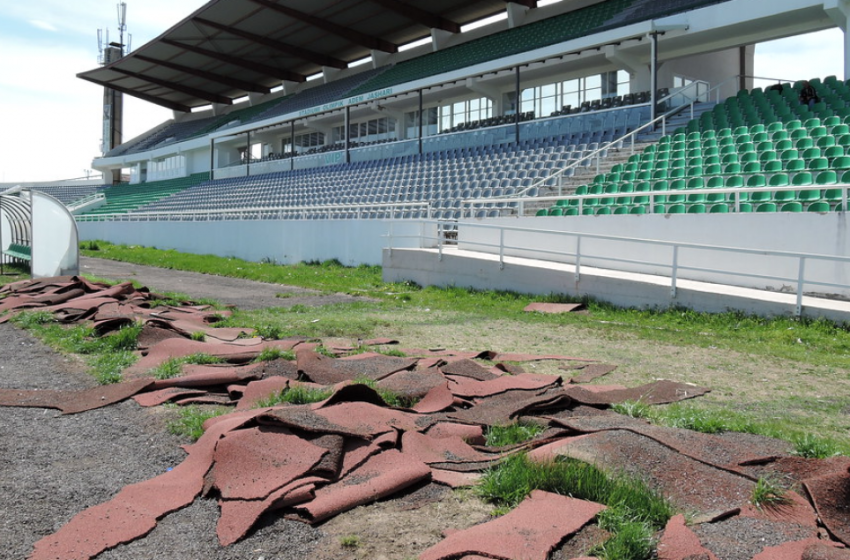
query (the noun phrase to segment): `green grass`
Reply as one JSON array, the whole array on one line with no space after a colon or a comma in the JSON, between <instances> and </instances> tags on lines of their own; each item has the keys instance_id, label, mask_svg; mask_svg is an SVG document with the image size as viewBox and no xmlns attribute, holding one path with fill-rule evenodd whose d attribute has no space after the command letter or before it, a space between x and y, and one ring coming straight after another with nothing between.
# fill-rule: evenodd
<instances>
[{"instance_id":1,"label":"green grass","mask_svg":"<svg viewBox=\"0 0 850 560\"><path fill-rule=\"evenodd\" d=\"M795 454L808 458L824 458L839 455L850 455L850 446L845 442L813 434L804 427L799 428L791 425L781 419L764 419L726 409L708 408L703 405L676 403L662 407L653 407L637 402L628 402L612 406L613 410L621 414L646 419L657 425L685 429L712 434L727 432L737 432L755 434L784 440L793 444Z\"/></svg>"},{"instance_id":2,"label":"green grass","mask_svg":"<svg viewBox=\"0 0 850 560\"><path fill-rule=\"evenodd\" d=\"M625 309L592 300L583 300L591 313L554 315L525 313L521 310L532 301L568 302L577 300L556 295L546 298L496 291L478 291L461 288L422 288L413 283L387 283L382 281L380 266L345 267L336 262L283 265L266 262L253 263L237 259L111 244L99 241L99 251L90 252L83 248L83 254L135 263L228 276L309 288L325 293L343 293L368 297L369 303L334 306L330 310L294 306L288 310L277 308L254 313L237 313L226 325L257 328L265 338L280 338L294 334L306 336L369 336L382 322L362 311L385 312L409 308L425 308L463 315L465 320L476 318L508 319L526 323L581 326L614 337L625 335L672 344L722 348L781 359L845 368L850 367L850 335L847 325L838 325L828 321L790 318L763 318L736 312L709 314L682 309L654 310Z\"/></svg>"},{"instance_id":3,"label":"green grass","mask_svg":"<svg viewBox=\"0 0 850 560\"><path fill-rule=\"evenodd\" d=\"M177 417L167 423L167 429L173 434L186 437L194 441L200 438L204 434L203 423L210 418L222 415L231 411L228 407L190 406L177 408Z\"/></svg>"},{"instance_id":4,"label":"green grass","mask_svg":"<svg viewBox=\"0 0 850 560\"><path fill-rule=\"evenodd\" d=\"M197 353L186 356L169 358L157 366L151 369L149 373L157 379L162 380L176 377L182 374L182 368L184 364L192 364L207 365L223 363L223 359L204 353Z\"/></svg>"},{"instance_id":5,"label":"green grass","mask_svg":"<svg viewBox=\"0 0 850 560\"><path fill-rule=\"evenodd\" d=\"M270 396L259 400L255 403L254 408L264 408L276 406L283 404L290 404L297 405L308 404L322 401L332 396L333 390L308 387L300 384L291 386L283 390L272 393Z\"/></svg>"},{"instance_id":6,"label":"green grass","mask_svg":"<svg viewBox=\"0 0 850 560\"><path fill-rule=\"evenodd\" d=\"M773 480L769 478L762 477L758 479L751 496L751 503L760 509L774 507L787 503L788 499L785 490Z\"/></svg>"},{"instance_id":7,"label":"green grass","mask_svg":"<svg viewBox=\"0 0 850 560\"><path fill-rule=\"evenodd\" d=\"M403 408L409 408L415 405L419 399L411 397L406 397L387 389L379 387L376 381L366 377L358 377L353 380L353 384L360 384L365 385L376 391L386 404L392 407Z\"/></svg>"},{"instance_id":8,"label":"green grass","mask_svg":"<svg viewBox=\"0 0 850 560\"><path fill-rule=\"evenodd\" d=\"M513 445L525 442L533 439L545 430L543 426L535 423L518 421L510 424L498 426L490 426L485 433L485 442L487 446L494 447L499 447Z\"/></svg>"},{"instance_id":9,"label":"green grass","mask_svg":"<svg viewBox=\"0 0 850 560\"><path fill-rule=\"evenodd\" d=\"M121 371L136 362L137 358L132 352L137 349L137 342L143 326L141 323L135 323L98 338L92 328L84 325L64 326L54 321L52 314L46 311L33 311L21 313L12 319L12 323L33 333L49 346L66 353L80 354L84 356L92 374L102 385L121 381Z\"/></svg>"},{"instance_id":10,"label":"green grass","mask_svg":"<svg viewBox=\"0 0 850 560\"><path fill-rule=\"evenodd\" d=\"M537 489L603 504L609 508L598 518L600 526L612 533L612 537L592 552L607 560L646 560L650 558L654 547L653 534L662 528L674 513L671 505L660 495L638 480L627 476L611 477L592 465L570 459L544 463L533 462L524 454L517 454L507 458L484 473L476 491L479 496L500 506L502 511L516 506L533 490Z\"/></svg>"},{"instance_id":11,"label":"green grass","mask_svg":"<svg viewBox=\"0 0 850 560\"><path fill-rule=\"evenodd\" d=\"M357 548L360 544L361 540L358 535L351 534L340 537L339 541L341 546L347 548Z\"/></svg>"},{"instance_id":12,"label":"green grass","mask_svg":"<svg viewBox=\"0 0 850 560\"><path fill-rule=\"evenodd\" d=\"M262 350L254 360L256 362L268 362L280 359L291 361L296 359L296 356L294 352L290 350L283 350L278 348L268 347Z\"/></svg>"}]
</instances>

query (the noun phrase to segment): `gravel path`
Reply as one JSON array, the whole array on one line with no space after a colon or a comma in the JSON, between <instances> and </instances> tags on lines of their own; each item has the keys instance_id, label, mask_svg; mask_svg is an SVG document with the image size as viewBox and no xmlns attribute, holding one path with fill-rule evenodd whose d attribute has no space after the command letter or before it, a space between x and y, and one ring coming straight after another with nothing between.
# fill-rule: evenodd
<instances>
[{"instance_id":1,"label":"gravel path","mask_svg":"<svg viewBox=\"0 0 850 560\"><path fill-rule=\"evenodd\" d=\"M357 298L343 294L322 294L318 291L302 288L254 281L173 270L116 261L86 257L80 257L80 273L101 278L115 280L135 280L152 291L184 293L200 299L212 299L224 304L247 310L274 307L288 307L296 305L316 306L357 301ZM280 298L277 294L287 294L287 298Z\"/></svg>"},{"instance_id":2,"label":"gravel path","mask_svg":"<svg viewBox=\"0 0 850 560\"><path fill-rule=\"evenodd\" d=\"M143 409L131 400L111 407L63 417L58 411L30 408L0 408L0 494L3 504L0 508L0 558L25 559L38 539L53 532L81 510L108 500L127 484L147 480L180 463L186 455L178 446L187 442L166 432L162 409ZM127 545L120 546L99 556L99 560L136 559L292 560L308 558L324 532L298 522L270 518L247 539L227 548L220 548L214 531L219 509L213 500L197 500L193 505L165 517L148 537ZM132 278L156 290L184 292L196 297L208 297L244 308L258 308L286 304L318 305L349 299L345 296L319 296L309 290L83 258L82 271L103 278L119 279ZM82 389L97 385L77 360L60 356L29 335L8 324L0 325L0 388L47 389ZM275 297L286 290L305 294L283 299Z\"/></svg>"}]
</instances>

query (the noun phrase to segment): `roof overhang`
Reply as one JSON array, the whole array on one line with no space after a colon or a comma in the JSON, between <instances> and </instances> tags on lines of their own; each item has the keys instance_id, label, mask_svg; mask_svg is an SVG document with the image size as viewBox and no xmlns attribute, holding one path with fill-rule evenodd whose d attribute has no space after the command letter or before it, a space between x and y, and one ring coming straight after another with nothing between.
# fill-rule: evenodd
<instances>
[{"instance_id":1,"label":"roof overhang","mask_svg":"<svg viewBox=\"0 0 850 560\"><path fill-rule=\"evenodd\" d=\"M286 82L298 83L327 69L345 69L353 62L369 57L373 52L396 53L400 46L428 36L434 28L450 33L459 33L461 27L505 10L506 0L431 0L426 4L405 0L212 0L158 37L113 63L78 74L80 78L171 109L184 112L214 103L227 105L249 93L266 93ZM536 0L508 0L527 7L536 7Z\"/></svg>"}]
</instances>

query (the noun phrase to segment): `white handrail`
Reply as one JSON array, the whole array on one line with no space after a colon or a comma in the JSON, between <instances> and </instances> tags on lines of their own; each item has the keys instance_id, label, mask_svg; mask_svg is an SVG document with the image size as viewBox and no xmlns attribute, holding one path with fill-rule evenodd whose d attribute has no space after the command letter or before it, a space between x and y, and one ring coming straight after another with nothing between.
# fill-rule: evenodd
<instances>
[{"instance_id":1,"label":"white handrail","mask_svg":"<svg viewBox=\"0 0 850 560\"><path fill-rule=\"evenodd\" d=\"M505 250L524 250L539 255L547 254L574 258L576 281L580 276L583 259L593 259L600 262L647 265L654 267L669 269L671 297L675 297L681 270L787 282L796 285L796 317L802 314L803 289L805 285L850 289L850 284L819 281L806 277L806 261L823 261L850 266L850 257L832 255L734 247L687 242L682 242L546 229L464 222L461 226L465 228L495 230L499 232L499 243L464 241L464 245L497 249L500 267L505 268ZM794 259L798 261L796 277L786 277L742 272L738 270L713 269L695 266L684 266L679 263L681 250L713 251ZM640 251L641 259L632 259L582 252L582 239L606 240L668 247L672 249L670 262L647 262L644 253ZM565 251L562 243L552 243L548 249L538 245L525 247L505 244L505 232L518 232L538 234L536 238L539 242L539 233L576 238L576 251ZM388 249L392 252L394 239L416 238L435 241L440 261L447 241L441 222L430 222L437 225L437 237L425 236L424 231L418 236L388 234Z\"/></svg>"}]
</instances>

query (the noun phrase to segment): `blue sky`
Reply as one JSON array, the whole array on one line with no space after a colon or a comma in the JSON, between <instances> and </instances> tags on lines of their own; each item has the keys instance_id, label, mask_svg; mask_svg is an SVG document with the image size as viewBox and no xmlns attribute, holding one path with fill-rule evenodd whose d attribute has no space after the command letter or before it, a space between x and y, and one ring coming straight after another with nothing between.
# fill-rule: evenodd
<instances>
[{"instance_id":1,"label":"blue sky","mask_svg":"<svg viewBox=\"0 0 850 560\"><path fill-rule=\"evenodd\" d=\"M111 40L117 39L116 0L31 0L27 2L0 2L0 126L0 183L52 180L83 176L100 149L102 88L77 78L75 74L97 67L97 29L109 29ZM834 30L757 45L755 75L793 80L843 73L842 32ZM205 0L129 0L127 11L128 26L134 48L146 43L204 4ZM171 111L125 96L125 139L131 138L172 117Z\"/></svg>"}]
</instances>

